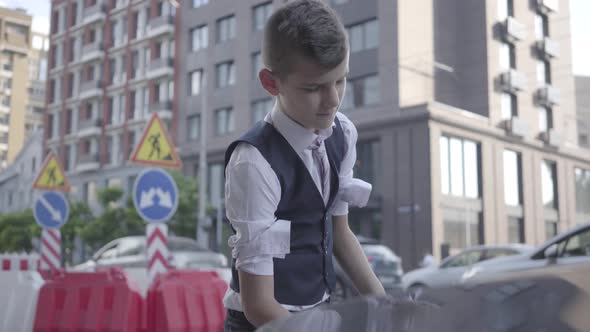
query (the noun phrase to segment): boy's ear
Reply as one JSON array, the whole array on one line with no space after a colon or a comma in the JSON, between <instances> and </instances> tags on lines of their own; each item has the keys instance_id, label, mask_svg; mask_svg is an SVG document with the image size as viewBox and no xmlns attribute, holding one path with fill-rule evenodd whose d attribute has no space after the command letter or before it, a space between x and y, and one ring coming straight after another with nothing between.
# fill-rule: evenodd
<instances>
[{"instance_id":1,"label":"boy's ear","mask_svg":"<svg viewBox=\"0 0 590 332\"><path fill-rule=\"evenodd\" d=\"M259 72L259 79L263 88L270 94L273 96L277 96L279 93L279 85L278 78L274 76L274 74L269 70L265 68Z\"/></svg>"}]
</instances>

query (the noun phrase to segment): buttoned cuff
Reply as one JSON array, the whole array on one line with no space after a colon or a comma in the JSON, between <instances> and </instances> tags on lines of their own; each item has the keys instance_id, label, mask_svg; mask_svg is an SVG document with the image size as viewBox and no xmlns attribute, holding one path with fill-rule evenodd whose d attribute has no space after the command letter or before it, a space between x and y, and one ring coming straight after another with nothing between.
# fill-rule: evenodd
<instances>
[{"instance_id":1,"label":"buttoned cuff","mask_svg":"<svg viewBox=\"0 0 590 332\"><path fill-rule=\"evenodd\" d=\"M369 183L362 180L355 178L353 178L345 183L341 184L340 189L340 200L346 202L350 205L356 207L364 207L368 202L372 189L372 185Z\"/></svg>"}]
</instances>

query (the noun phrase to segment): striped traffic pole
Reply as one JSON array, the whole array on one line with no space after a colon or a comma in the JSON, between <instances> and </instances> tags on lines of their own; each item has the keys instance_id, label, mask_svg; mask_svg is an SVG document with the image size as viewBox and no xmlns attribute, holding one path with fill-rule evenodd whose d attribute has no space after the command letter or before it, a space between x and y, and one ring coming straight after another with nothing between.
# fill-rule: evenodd
<instances>
[{"instance_id":1,"label":"striped traffic pole","mask_svg":"<svg viewBox=\"0 0 590 332\"><path fill-rule=\"evenodd\" d=\"M167 272L169 268L167 257L168 257L168 249L167 245L168 227L166 224L148 224L146 229L147 233L147 252L146 250L148 266L148 278L151 284L153 282L158 274Z\"/></svg>"},{"instance_id":2,"label":"striped traffic pole","mask_svg":"<svg viewBox=\"0 0 590 332\"><path fill-rule=\"evenodd\" d=\"M61 268L61 233L59 229L43 229L41 237L41 260L39 270L56 270Z\"/></svg>"}]
</instances>

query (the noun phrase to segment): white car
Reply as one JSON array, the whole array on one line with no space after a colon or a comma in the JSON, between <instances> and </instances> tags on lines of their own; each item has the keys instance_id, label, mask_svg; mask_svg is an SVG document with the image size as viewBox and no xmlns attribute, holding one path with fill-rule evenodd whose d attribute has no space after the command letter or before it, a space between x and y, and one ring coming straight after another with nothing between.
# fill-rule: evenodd
<instances>
[{"instance_id":1,"label":"white car","mask_svg":"<svg viewBox=\"0 0 590 332\"><path fill-rule=\"evenodd\" d=\"M590 263L590 224L586 224L577 227L565 233L552 238L543 245L529 254L510 257L503 257L487 262L483 262L475 265L465 272L462 277L465 282L485 279L486 277L508 272L547 268L553 266L566 266L571 264L586 263Z\"/></svg>"},{"instance_id":2,"label":"white car","mask_svg":"<svg viewBox=\"0 0 590 332\"><path fill-rule=\"evenodd\" d=\"M130 236L113 240L101 248L93 255L91 259L79 265L73 267L72 270L77 271L94 271L98 268L105 267L120 267L124 269L144 269L147 267L146 250L146 236ZM201 247L194 239L182 237L168 236L169 264L177 269L213 270L217 272L227 283L231 277L231 271L228 265L228 260L223 254L214 252Z\"/></svg>"},{"instance_id":3,"label":"white car","mask_svg":"<svg viewBox=\"0 0 590 332\"><path fill-rule=\"evenodd\" d=\"M439 266L434 266L416 269L405 274L402 278L402 286L411 293L415 293L425 288L436 288L456 285L460 283L463 275L473 265L488 260L504 256L521 255L533 251L532 247L520 244L507 244L509 245L489 246L477 246L469 248L457 254L444 259Z\"/></svg>"}]
</instances>

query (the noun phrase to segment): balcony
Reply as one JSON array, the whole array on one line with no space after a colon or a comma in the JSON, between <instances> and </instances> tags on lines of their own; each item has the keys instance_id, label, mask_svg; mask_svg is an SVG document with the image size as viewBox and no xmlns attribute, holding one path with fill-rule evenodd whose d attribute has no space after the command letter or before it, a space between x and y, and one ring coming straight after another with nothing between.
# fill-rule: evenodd
<instances>
[{"instance_id":1,"label":"balcony","mask_svg":"<svg viewBox=\"0 0 590 332\"><path fill-rule=\"evenodd\" d=\"M553 58L558 57L560 52L559 43L555 41L548 37L545 37L543 40L537 41L536 45L538 50L542 57L548 60L549 59Z\"/></svg>"},{"instance_id":2,"label":"balcony","mask_svg":"<svg viewBox=\"0 0 590 332\"><path fill-rule=\"evenodd\" d=\"M146 76L147 79L152 79L163 76L169 76L173 75L174 71L174 63L173 59L169 58L161 58L159 59L153 59L150 63Z\"/></svg>"},{"instance_id":3,"label":"balcony","mask_svg":"<svg viewBox=\"0 0 590 332\"><path fill-rule=\"evenodd\" d=\"M514 93L520 91L524 89L526 85L526 76L518 71L512 69L506 72L505 72L500 75L500 85L503 91Z\"/></svg>"},{"instance_id":4,"label":"balcony","mask_svg":"<svg viewBox=\"0 0 590 332\"><path fill-rule=\"evenodd\" d=\"M504 38L507 42L514 43L518 41L522 40L526 38L526 26L518 21L512 17L508 17L504 22Z\"/></svg>"},{"instance_id":5,"label":"balcony","mask_svg":"<svg viewBox=\"0 0 590 332\"><path fill-rule=\"evenodd\" d=\"M164 15L166 16L161 16L149 19L149 24L147 28L147 37L150 38L164 34L172 34L174 31L174 18L170 15Z\"/></svg>"},{"instance_id":6,"label":"balcony","mask_svg":"<svg viewBox=\"0 0 590 332\"><path fill-rule=\"evenodd\" d=\"M505 128L507 132L513 136L521 137L522 138L526 137L526 136L528 132L528 125L526 121L516 116L515 116L510 119L506 120L505 124Z\"/></svg>"},{"instance_id":7,"label":"balcony","mask_svg":"<svg viewBox=\"0 0 590 332\"><path fill-rule=\"evenodd\" d=\"M150 105L149 108L150 113L157 112L159 117L163 120L168 120L172 119L172 102L170 101L164 101L160 102L157 102Z\"/></svg>"},{"instance_id":8,"label":"balcony","mask_svg":"<svg viewBox=\"0 0 590 332\"><path fill-rule=\"evenodd\" d=\"M80 138L83 137L93 136L97 136L101 134L102 130L102 120L98 119L87 119L83 120L80 120L78 128L77 136Z\"/></svg>"},{"instance_id":9,"label":"balcony","mask_svg":"<svg viewBox=\"0 0 590 332\"><path fill-rule=\"evenodd\" d=\"M89 24L94 22L103 21L106 17L106 6L104 5L102 0L97 0L96 4L90 7L84 8L83 15L83 24Z\"/></svg>"},{"instance_id":10,"label":"balcony","mask_svg":"<svg viewBox=\"0 0 590 332\"><path fill-rule=\"evenodd\" d=\"M560 134L554 129L549 129L548 131L540 133L540 139L548 145L555 147L557 147L561 144L562 140L562 138Z\"/></svg>"},{"instance_id":11,"label":"balcony","mask_svg":"<svg viewBox=\"0 0 590 332\"><path fill-rule=\"evenodd\" d=\"M96 79L91 81L83 82L80 86L80 91L79 98L82 99L86 99L101 96L103 93L103 84L101 80Z\"/></svg>"},{"instance_id":12,"label":"balcony","mask_svg":"<svg viewBox=\"0 0 590 332\"><path fill-rule=\"evenodd\" d=\"M96 154L88 153L90 154L80 155L78 159L78 163L76 169L77 172L84 172L93 171L99 169L100 166L98 154Z\"/></svg>"},{"instance_id":13,"label":"balcony","mask_svg":"<svg viewBox=\"0 0 590 332\"><path fill-rule=\"evenodd\" d=\"M94 60L102 60L104 57L104 46L102 42L96 42L86 45L82 48L82 54L81 61L84 62L88 62Z\"/></svg>"},{"instance_id":14,"label":"balcony","mask_svg":"<svg viewBox=\"0 0 590 332\"><path fill-rule=\"evenodd\" d=\"M548 14L553 12L557 12L559 9L559 1L557 0L537 0L537 9L541 12L545 14Z\"/></svg>"},{"instance_id":15,"label":"balcony","mask_svg":"<svg viewBox=\"0 0 590 332\"><path fill-rule=\"evenodd\" d=\"M26 55L28 52L29 44L26 36L16 33L5 32L4 39L5 43L3 43L2 47L9 50Z\"/></svg>"},{"instance_id":16,"label":"balcony","mask_svg":"<svg viewBox=\"0 0 590 332\"><path fill-rule=\"evenodd\" d=\"M536 93L536 100L538 104L544 106L548 107L552 107L555 105L559 104L560 100L560 94L559 89L549 85L543 87L538 89Z\"/></svg>"}]
</instances>

